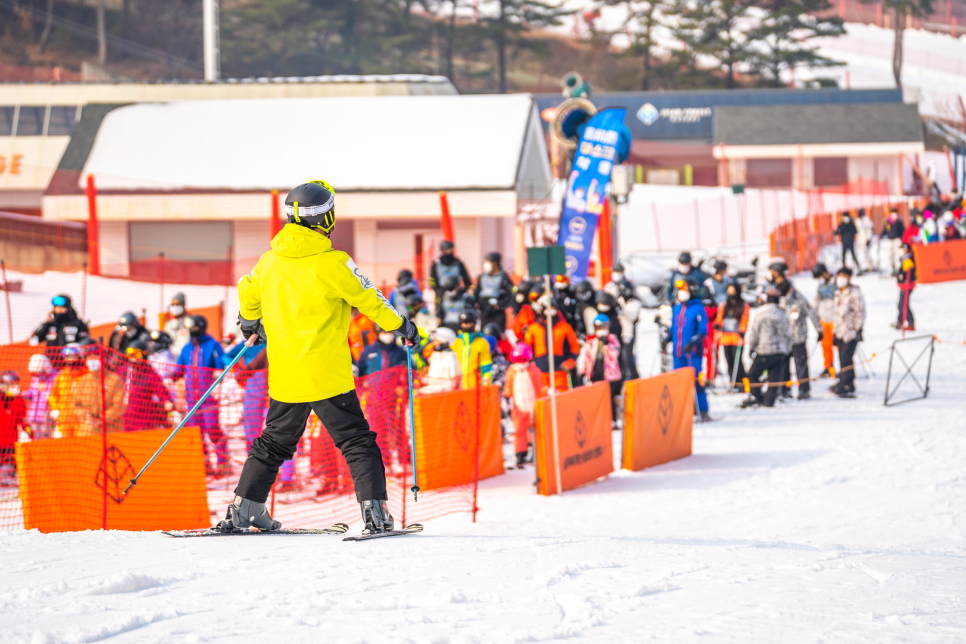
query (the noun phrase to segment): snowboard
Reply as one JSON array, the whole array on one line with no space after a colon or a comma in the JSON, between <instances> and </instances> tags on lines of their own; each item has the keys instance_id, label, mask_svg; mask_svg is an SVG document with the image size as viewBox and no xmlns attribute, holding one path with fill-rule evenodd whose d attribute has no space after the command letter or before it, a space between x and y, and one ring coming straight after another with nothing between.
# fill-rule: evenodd
<instances>
[{"instance_id":1,"label":"snowboard","mask_svg":"<svg viewBox=\"0 0 966 644\"><path fill-rule=\"evenodd\" d=\"M406 535L419 533L423 531L423 526L420 524L412 524L400 530L396 530L366 535L356 535L345 537L342 541L363 541L380 538Z\"/></svg>"},{"instance_id":2,"label":"snowboard","mask_svg":"<svg viewBox=\"0 0 966 644\"><path fill-rule=\"evenodd\" d=\"M215 528L175 531L164 531L163 534L177 538L196 537L234 536L269 535L342 535L348 531L349 525L342 523L337 523L327 528L319 529L282 529L271 531L264 531L256 529L247 529L230 532L224 532Z\"/></svg>"}]
</instances>

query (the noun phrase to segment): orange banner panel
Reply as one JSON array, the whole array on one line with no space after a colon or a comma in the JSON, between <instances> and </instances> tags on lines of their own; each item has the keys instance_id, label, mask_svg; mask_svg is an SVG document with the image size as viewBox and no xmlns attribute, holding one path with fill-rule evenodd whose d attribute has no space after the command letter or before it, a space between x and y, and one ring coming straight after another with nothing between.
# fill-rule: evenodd
<instances>
[{"instance_id":1,"label":"orange banner panel","mask_svg":"<svg viewBox=\"0 0 966 644\"><path fill-rule=\"evenodd\" d=\"M53 532L99 529L105 526L109 529L128 530L159 530L203 528L211 525L207 496L201 434L197 427L188 427L181 430L134 488L125 496L123 491L131 479L169 435L168 430L108 434L106 455L102 436L53 439L18 444L16 454L25 529Z\"/></svg>"},{"instance_id":2,"label":"orange banner panel","mask_svg":"<svg viewBox=\"0 0 966 644\"><path fill-rule=\"evenodd\" d=\"M477 422L479 417L479 476L480 480L504 473L500 419L499 386L483 386L479 392L479 407L476 388L458 391L417 396L415 400L416 444L419 488L425 491L473 482L476 468Z\"/></svg>"},{"instance_id":3,"label":"orange banner panel","mask_svg":"<svg viewBox=\"0 0 966 644\"><path fill-rule=\"evenodd\" d=\"M563 492L594 481L613 472L612 425L612 415L609 382L600 382L556 394L560 470ZM536 401L535 412L535 442L538 484L538 492L543 495L557 494L557 489L551 401L549 396Z\"/></svg>"},{"instance_id":4,"label":"orange banner panel","mask_svg":"<svg viewBox=\"0 0 966 644\"><path fill-rule=\"evenodd\" d=\"M914 245L913 249L915 260L918 283L931 283L960 280L966 279L966 240L953 240L927 245Z\"/></svg>"},{"instance_id":5,"label":"orange banner panel","mask_svg":"<svg viewBox=\"0 0 966 644\"><path fill-rule=\"evenodd\" d=\"M649 378L625 382L625 421L622 465L626 469L634 471L657 465L688 456L692 453L692 435L694 408L694 369L687 367Z\"/></svg>"}]
</instances>

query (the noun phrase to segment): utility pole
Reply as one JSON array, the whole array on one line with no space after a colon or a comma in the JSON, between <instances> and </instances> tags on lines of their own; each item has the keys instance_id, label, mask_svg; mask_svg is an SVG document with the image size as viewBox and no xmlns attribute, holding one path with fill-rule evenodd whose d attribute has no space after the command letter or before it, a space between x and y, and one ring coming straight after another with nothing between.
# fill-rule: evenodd
<instances>
[{"instance_id":1,"label":"utility pole","mask_svg":"<svg viewBox=\"0 0 966 644\"><path fill-rule=\"evenodd\" d=\"M204 78L205 82L217 82L220 78L220 58L218 12L218 0L202 0L203 12L203 46Z\"/></svg>"},{"instance_id":2,"label":"utility pole","mask_svg":"<svg viewBox=\"0 0 966 644\"><path fill-rule=\"evenodd\" d=\"M107 48L105 25L105 0L98 0L96 15L98 44L98 63L103 66L106 62Z\"/></svg>"}]
</instances>

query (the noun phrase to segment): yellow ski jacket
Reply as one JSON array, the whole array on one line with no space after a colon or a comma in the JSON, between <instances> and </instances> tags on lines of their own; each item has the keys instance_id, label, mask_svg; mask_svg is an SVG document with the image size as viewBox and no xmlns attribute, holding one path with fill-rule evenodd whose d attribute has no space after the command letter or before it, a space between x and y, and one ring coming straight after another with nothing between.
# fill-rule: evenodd
<instances>
[{"instance_id":1,"label":"yellow ski jacket","mask_svg":"<svg viewBox=\"0 0 966 644\"><path fill-rule=\"evenodd\" d=\"M269 394L272 399L288 403L311 402L330 398L354 389L351 354L347 340L351 308L355 307L385 330L396 330L402 325L402 318L346 253L334 250L330 240L321 234L296 224L286 224L271 242L272 250L263 255L250 275L242 278L238 286L241 316L249 321L261 318L266 337L269 368Z\"/></svg>"}]
</instances>

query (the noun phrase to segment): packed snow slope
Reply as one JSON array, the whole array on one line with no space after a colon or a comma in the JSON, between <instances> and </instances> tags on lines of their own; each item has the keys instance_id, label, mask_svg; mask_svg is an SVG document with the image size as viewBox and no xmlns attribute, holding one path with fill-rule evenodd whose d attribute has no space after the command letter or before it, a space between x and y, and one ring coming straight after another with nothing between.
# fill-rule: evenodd
<instances>
[{"instance_id":1,"label":"packed snow slope","mask_svg":"<svg viewBox=\"0 0 966 644\"><path fill-rule=\"evenodd\" d=\"M921 286L912 298L921 332L939 335L929 399L887 408L882 405L888 345L897 334L886 326L894 319L896 292L894 282L870 276L859 279L869 303L865 353L874 354L875 379L859 379L857 400L833 399L822 380L810 401L784 403L772 409L739 410L740 395L711 395L713 423L695 427L693 456L640 473L619 472L602 482L549 499L531 493L532 470L515 471L482 484L478 524L461 514L430 522L422 535L344 544L337 536L174 539L155 533L0 533L0 640L35 644L87 642L380 642L407 643L536 642L966 642L966 436L962 393L966 376L966 283ZM812 296L812 280L797 279L800 289Z\"/></svg>"}]
</instances>

